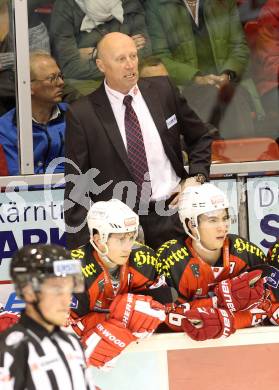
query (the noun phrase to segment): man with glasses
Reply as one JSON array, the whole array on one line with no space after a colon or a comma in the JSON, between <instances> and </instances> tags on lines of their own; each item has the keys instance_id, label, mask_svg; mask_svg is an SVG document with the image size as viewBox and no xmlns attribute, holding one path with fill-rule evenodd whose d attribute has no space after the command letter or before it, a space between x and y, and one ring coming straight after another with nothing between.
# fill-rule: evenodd
<instances>
[{"instance_id":1,"label":"man with glasses","mask_svg":"<svg viewBox=\"0 0 279 390\"><path fill-rule=\"evenodd\" d=\"M187 188L181 193L178 212L185 231L185 239L173 239L163 244L157 251L161 272L165 275L169 285L176 288L179 294L178 301L182 304L171 311L167 320L169 326L176 331L184 331L192 338L199 341L223 336L227 337L237 329L251 326L251 312L247 309L258 305L264 297L263 281L261 277L262 271L258 270L247 272L251 267L264 263L265 256L261 249L245 239L233 234L229 234L231 216L229 208L229 202L224 192L212 184L207 183L201 186Z\"/></svg>"},{"instance_id":2,"label":"man with glasses","mask_svg":"<svg viewBox=\"0 0 279 390\"><path fill-rule=\"evenodd\" d=\"M63 76L54 59L48 53L41 51L31 53L30 58L31 95L32 113L33 142L34 158L34 171L36 174L45 173L50 162L55 158L64 156L65 112L67 108L67 103L62 103L63 89L64 85ZM8 169L10 175L15 175L20 174L18 146L18 135L16 110L15 108L4 114L0 119L0 142L3 146L7 161ZM54 173L64 172L64 164L61 163L55 167Z\"/></svg>"}]
</instances>

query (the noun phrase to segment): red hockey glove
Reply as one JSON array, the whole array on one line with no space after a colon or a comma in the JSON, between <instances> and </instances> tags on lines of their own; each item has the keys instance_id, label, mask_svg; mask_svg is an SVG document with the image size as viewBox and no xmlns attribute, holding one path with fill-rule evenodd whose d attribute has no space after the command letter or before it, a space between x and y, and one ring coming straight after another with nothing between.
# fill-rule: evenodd
<instances>
[{"instance_id":1,"label":"red hockey glove","mask_svg":"<svg viewBox=\"0 0 279 390\"><path fill-rule=\"evenodd\" d=\"M234 333L235 331L233 322L233 318L229 311L224 309L202 308L196 308L198 309L193 309L186 312L186 318L182 320L182 326L185 332L193 339L199 341L203 341L209 339L213 339L221 337L227 337Z\"/></svg>"},{"instance_id":2,"label":"red hockey glove","mask_svg":"<svg viewBox=\"0 0 279 390\"><path fill-rule=\"evenodd\" d=\"M89 364L98 367L102 367L120 354L132 341L136 340L136 337L118 321L109 319L110 320L105 321L102 323L97 324L97 326L82 337L81 341L85 348L85 354Z\"/></svg>"},{"instance_id":3,"label":"red hockey glove","mask_svg":"<svg viewBox=\"0 0 279 390\"><path fill-rule=\"evenodd\" d=\"M272 303L270 308L267 313L268 315L269 321L274 325L279 326L279 303Z\"/></svg>"},{"instance_id":4,"label":"red hockey glove","mask_svg":"<svg viewBox=\"0 0 279 390\"><path fill-rule=\"evenodd\" d=\"M264 294L264 282L261 278L262 270L254 270L256 271L242 273L238 276L231 279L227 279L222 281L218 283L214 290L218 300L218 307L223 307L233 312L245 309L251 307L251 305L256 304L260 301Z\"/></svg>"},{"instance_id":5,"label":"red hockey glove","mask_svg":"<svg viewBox=\"0 0 279 390\"><path fill-rule=\"evenodd\" d=\"M245 310L236 312L234 315L234 329L238 329L262 325L267 318L272 315L271 310L273 306L272 301L271 293L269 290L265 290L264 296L261 300L258 305L252 307L252 308Z\"/></svg>"},{"instance_id":6,"label":"red hockey glove","mask_svg":"<svg viewBox=\"0 0 279 390\"><path fill-rule=\"evenodd\" d=\"M4 311L0 311L0 332L2 332L9 328L13 325L17 323L20 317L19 318L19 314L11 313L13 312Z\"/></svg>"},{"instance_id":7,"label":"red hockey glove","mask_svg":"<svg viewBox=\"0 0 279 390\"><path fill-rule=\"evenodd\" d=\"M268 296L259 306L260 307L266 311L269 321L274 325L279 326L279 303L276 298L273 292L269 290L266 291L268 292L266 292Z\"/></svg>"},{"instance_id":8,"label":"red hockey glove","mask_svg":"<svg viewBox=\"0 0 279 390\"><path fill-rule=\"evenodd\" d=\"M125 328L129 329L137 338L144 338L150 336L156 329L160 323L164 321L166 317L165 312L165 307L161 304L153 300L150 296L138 295L127 293L129 294L120 295L116 297L110 307L110 319L114 319L121 322Z\"/></svg>"}]
</instances>

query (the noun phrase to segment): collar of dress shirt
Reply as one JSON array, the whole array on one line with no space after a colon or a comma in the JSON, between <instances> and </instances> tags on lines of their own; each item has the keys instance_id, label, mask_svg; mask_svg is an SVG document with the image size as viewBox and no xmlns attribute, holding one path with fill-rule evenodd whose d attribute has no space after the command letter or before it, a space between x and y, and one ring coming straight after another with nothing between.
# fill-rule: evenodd
<instances>
[{"instance_id":1,"label":"collar of dress shirt","mask_svg":"<svg viewBox=\"0 0 279 390\"><path fill-rule=\"evenodd\" d=\"M53 110L50 119L49 117L48 123L53 120L57 119L61 113L60 109L58 105L56 105ZM36 121L32 116L32 121L38 124L41 124L37 121Z\"/></svg>"},{"instance_id":2,"label":"collar of dress shirt","mask_svg":"<svg viewBox=\"0 0 279 390\"><path fill-rule=\"evenodd\" d=\"M133 86L131 90L126 94L124 94L109 87L106 81L106 79L104 82L105 90L108 96L110 101L113 103L121 103L122 105L124 97L129 94L130 95L134 98L140 93L139 89L137 85Z\"/></svg>"}]
</instances>

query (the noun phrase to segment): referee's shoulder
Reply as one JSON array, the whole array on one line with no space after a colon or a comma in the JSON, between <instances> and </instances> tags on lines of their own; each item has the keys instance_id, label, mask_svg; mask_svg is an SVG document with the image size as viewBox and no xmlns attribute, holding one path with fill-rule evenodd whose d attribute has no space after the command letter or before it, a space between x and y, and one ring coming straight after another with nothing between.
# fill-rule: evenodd
<instances>
[{"instance_id":1,"label":"referee's shoulder","mask_svg":"<svg viewBox=\"0 0 279 390\"><path fill-rule=\"evenodd\" d=\"M0 352L2 352L6 350L10 350L17 349L21 345L26 342L28 338L28 334L26 328L19 323L18 323L5 330L4 332L0 333Z\"/></svg>"}]
</instances>

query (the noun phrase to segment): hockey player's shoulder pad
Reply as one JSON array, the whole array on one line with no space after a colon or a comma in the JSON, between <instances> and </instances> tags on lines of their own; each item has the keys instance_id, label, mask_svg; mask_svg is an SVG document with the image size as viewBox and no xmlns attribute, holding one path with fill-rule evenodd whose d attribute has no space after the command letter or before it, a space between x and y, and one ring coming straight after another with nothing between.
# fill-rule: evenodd
<instances>
[{"instance_id":1,"label":"hockey player's shoulder pad","mask_svg":"<svg viewBox=\"0 0 279 390\"><path fill-rule=\"evenodd\" d=\"M252 267L261 264L265 263L266 257L263 251L255 244L239 236L233 234L229 234L230 249L229 250L231 254L241 259L246 263L248 267Z\"/></svg>"},{"instance_id":2,"label":"hockey player's shoulder pad","mask_svg":"<svg viewBox=\"0 0 279 390\"><path fill-rule=\"evenodd\" d=\"M185 242L186 241L182 239L176 240L178 239L174 239L166 242L157 250L157 254L158 260L161 265L161 273L165 275L167 278L172 277L172 278L177 274L181 275L192 257L191 253Z\"/></svg>"},{"instance_id":3,"label":"hockey player's shoulder pad","mask_svg":"<svg viewBox=\"0 0 279 390\"><path fill-rule=\"evenodd\" d=\"M273 265L278 268L279 262L279 237L278 239L274 245L270 248L267 254L267 262L271 265Z\"/></svg>"},{"instance_id":4,"label":"hockey player's shoulder pad","mask_svg":"<svg viewBox=\"0 0 279 390\"><path fill-rule=\"evenodd\" d=\"M129 259L129 266L133 268L145 276L150 280L155 280L156 276L159 272L159 266L156 252L151 248L143 244L136 242L132 249Z\"/></svg>"},{"instance_id":5,"label":"hockey player's shoulder pad","mask_svg":"<svg viewBox=\"0 0 279 390\"><path fill-rule=\"evenodd\" d=\"M86 245L84 245L75 249L71 250L71 257L74 259L78 259L83 260L85 258L86 250Z\"/></svg>"},{"instance_id":6,"label":"hockey player's shoulder pad","mask_svg":"<svg viewBox=\"0 0 279 390\"><path fill-rule=\"evenodd\" d=\"M94 280L103 272L102 269L94 258L93 255L93 249L90 243L87 244L71 251L71 257L74 259L78 259L81 261L82 269L82 273L84 277L86 280L86 284L87 286L91 284L93 280Z\"/></svg>"}]
</instances>

